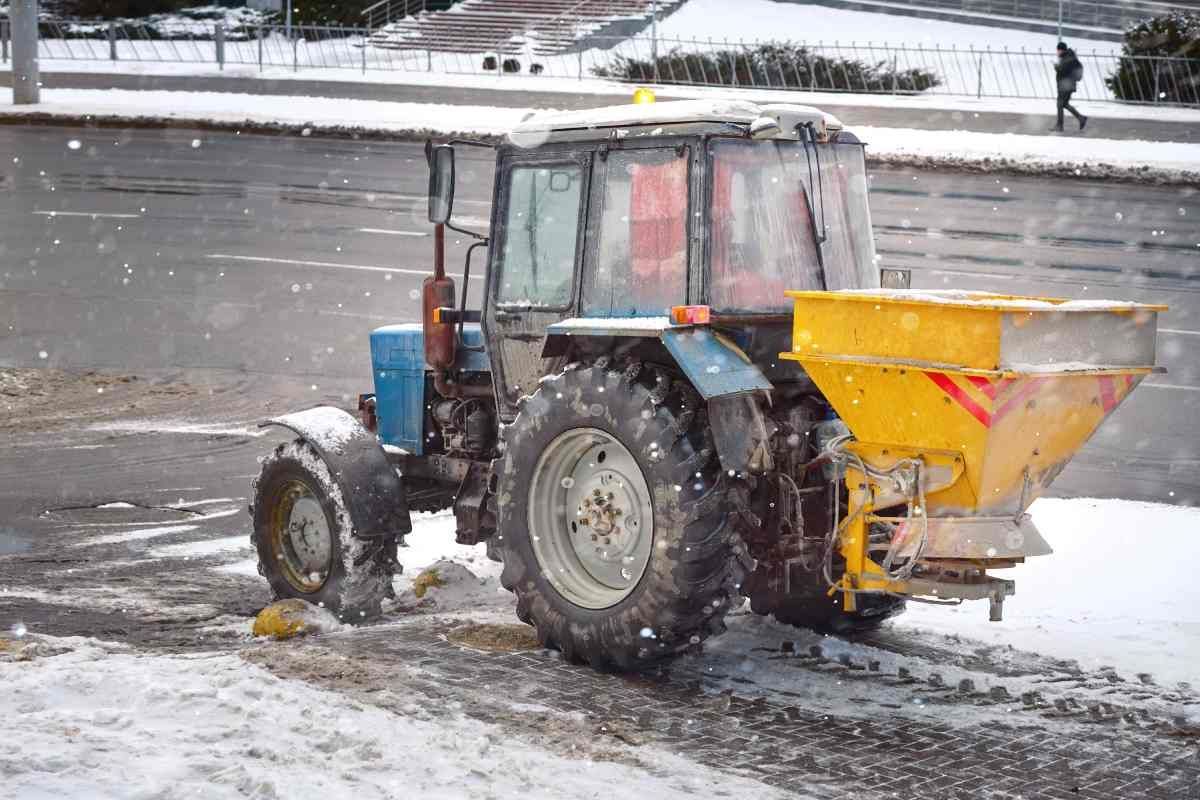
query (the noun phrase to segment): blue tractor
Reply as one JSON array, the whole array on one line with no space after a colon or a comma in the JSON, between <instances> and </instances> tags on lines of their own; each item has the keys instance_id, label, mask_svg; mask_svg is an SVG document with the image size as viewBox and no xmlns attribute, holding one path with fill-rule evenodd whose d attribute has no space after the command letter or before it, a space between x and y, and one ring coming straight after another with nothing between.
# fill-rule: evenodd
<instances>
[{"instance_id":1,"label":"blue tractor","mask_svg":"<svg viewBox=\"0 0 1200 800\"><path fill-rule=\"evenodd\" d=\"M753 610L793 623L841 630L872 625L903 608L903 600L884 594L865 595L844 611L842 595L827 590L842 566L827 531L844 506L845 494L818 456L846 430L805 373L777 357L791 347L792 308L784 290L880 288L869 214L863 145L833 118L811 107L685 100L533 116L497 146L491 229L468 252L463 281L469 280L472 253L486 247L482 309L467 309L444 270L444 230L454 224L455 145L427 146L430 174L429 219L435 226L435 271L424 283L422 323L389 325L370 334L375 392L359 398L360 419L334 408L317 408L271 420L298 436L266 457L255 486L253 541L274 594L322 604L347 619L370 618L390 592L397 548L411 529L410 512L453 509L460 544L486 543L489 555L503 562L502 584L516 594L517 615L566 658L604 669L625 669L686 650L723 629L724 614L749 596ZM887 548L887 530L872 530L871 540Z\"/></svg>"}]
</instances>

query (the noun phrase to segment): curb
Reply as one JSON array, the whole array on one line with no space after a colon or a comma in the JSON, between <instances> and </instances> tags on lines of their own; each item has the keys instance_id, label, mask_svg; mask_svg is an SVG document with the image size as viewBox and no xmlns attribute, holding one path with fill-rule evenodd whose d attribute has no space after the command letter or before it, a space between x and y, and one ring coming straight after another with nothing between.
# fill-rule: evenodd
<instances>
[{"instance_id":1,"label":"curb","mask_svg":"<svg viewBox=\"0 0 1200 800\"><path fill-rule=\"evenodd\" d=\"M105 115L80 114L18 113L0 111L0 125L28 125L61 126L104 129L125 128L154 130L179 129L272 135L379 141L415 141L468 138L489 144L501 143L503 136L469 131L448 132L425 129L391 129L334 125L251 121L226 122L200 118ZM1196 186L1200 181L1200 170L1175 170L1152 167L1128 167L1097 163L1055 162L1033 163L1001 158L984 157L979 159L961 157L871 153L868 142L867 163L869 167L908 167L930 171L945 171L1037 177L1051 177L1171 186L1176 185Z\"/></svg>"}]
</instances>

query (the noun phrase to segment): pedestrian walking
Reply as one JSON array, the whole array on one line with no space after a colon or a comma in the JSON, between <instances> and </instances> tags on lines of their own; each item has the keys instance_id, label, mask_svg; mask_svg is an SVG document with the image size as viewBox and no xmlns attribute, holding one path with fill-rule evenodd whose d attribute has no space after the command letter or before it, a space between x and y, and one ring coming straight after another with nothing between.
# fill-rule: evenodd
<instances>
[{"instance_id":1,"label":"pedestrian walking","mask_svg":"<svg viewBox=\"0 0 1200 800\"><path fill-rule=\"evenodd\" d=\"M1058 42L1057 47L1058 62L1054 65L1057 87L1057 119L1054 131L1062 132L1064 123L1064 109L1070 112L1078 121L1080 130L1084 129L1088 120L1087 116L1081 114L1070 104L1070 100L1077 86L1083 75L1083 67L1075 52L1063 42Z\"/></svg>"}]
</instances>

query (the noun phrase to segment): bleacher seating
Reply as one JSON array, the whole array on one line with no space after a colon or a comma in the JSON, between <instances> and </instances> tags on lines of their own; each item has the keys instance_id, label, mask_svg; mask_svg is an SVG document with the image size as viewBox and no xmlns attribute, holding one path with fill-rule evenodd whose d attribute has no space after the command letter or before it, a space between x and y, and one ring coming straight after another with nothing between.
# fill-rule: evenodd
<instances>
[{"instance_id":1,"label":"bleacher seating","mask_svg":"<svg viewBox=\"0 0 1200 800\"><path fill-rule=\"evenodd\" d=\"M370 41L373 46L383 48L468 53L494 52L499 54L532 53L538 55L551 55L564 52L609 25L623 21L650 20L652 5L651 0L465 0L445 11L430 11L392 22L373 32ZM660 17L682 0L659 0L657 4Z\"/></svg>"}]
</instances>

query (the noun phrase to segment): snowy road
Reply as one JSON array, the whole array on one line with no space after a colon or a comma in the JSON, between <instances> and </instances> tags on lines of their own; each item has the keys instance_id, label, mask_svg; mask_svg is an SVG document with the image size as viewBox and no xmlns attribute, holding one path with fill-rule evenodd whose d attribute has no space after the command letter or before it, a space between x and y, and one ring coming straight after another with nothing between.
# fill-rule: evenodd
<instances>
[{"instance_id":1,"label":"snowy road","mask_svg":"<svg viewBox=\"0 0 1200 800\"><path fill-rule=\"evenodd\" d=\"M0 343L0 364L183 374L196 386L236 387L257 399L287 398L287 403L348 402L369 383L365 333L378 324L416 318L415 292L429 264L428 224L424 221L425 170L419 145L146 130L124 132L14 126L0 129L0 152L20 155L0 161L0 221L4 261L0 276L0 298L8 313ZM1170 372L1144 383L1054 485L1060 493L1197 504L1200 498L1200 367L1192 355L1200 337L1200 193L1189 188L875 169L872 187L873 220L883 264L913 268L915 285L1171 303L1161 322L1159 360ZM492 166L485 154L463 151L456 211L462 219L483 226L489 213ZM205 419L214 408L199 401L186 413ZM451 270L461 263L462 247L451 247Z\"/></svg>"},{"instance_id":2,"label":"snowy road","mask_svg":"<svg viewBox=\"0 0 1200 800\"><path fill-rule=\"evenodd\" d=\"M453 546L447 517L422 517L402 556L398 606L379 624L283 645L248 641L249 618L269 600L248 548L247 489L274 437L252 423L277 410L321 401L347 404L369 380L364 334L374 324L410 318L430 247L423 218L424 169L419 146L162 131L114 132L48 128L0 128L0 172L0 365L51 368L16 372L1 388L0 438L0 704L0 770L15 797L289 797L315 790L330 798L513 796L901 797L910 800L1040 797L1200 798L1198 659L1195 509L1084 502L1034 509L1063 560L1022 575L1005 625L988 627L982 607L915 609L881 633L857 642L826 638L742 613L702 652L641 676L599 675L536 649L495 653L455 642L459 625L512 623L513 609L482 549ZM876 170L874 222L885 263L913 267L916 284L1169 301L1159 358L1172 372L1141 388L1055 486L1064 491L1196 504L1200 381L1192 354L1200 327L1194 232L1200 196L1175 189ZM487 218L492 164L466 151L459 166L461 214ZM416 572L443 557L448 584L419 601L410 590ZM139 380L55 371L109 369Z\"/></svg>"}]
</instances>

